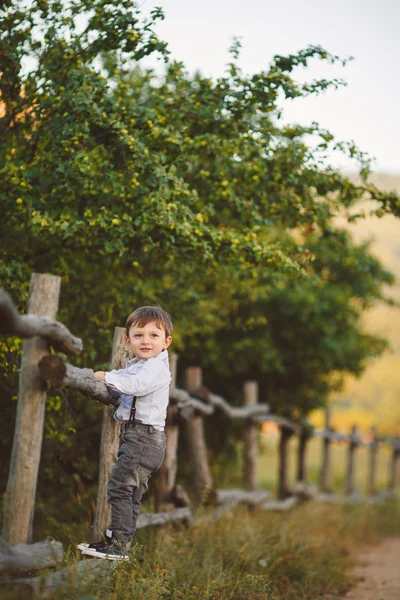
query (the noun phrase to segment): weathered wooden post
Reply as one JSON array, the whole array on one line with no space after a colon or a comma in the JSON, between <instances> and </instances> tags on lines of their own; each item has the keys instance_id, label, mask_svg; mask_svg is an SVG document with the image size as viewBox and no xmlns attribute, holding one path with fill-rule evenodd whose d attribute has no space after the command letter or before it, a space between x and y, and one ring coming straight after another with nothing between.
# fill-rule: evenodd
<instances>
[{"instance_id":1,"label":"weathered wooden post","mask_svg":"<svg viewBox=\"0 0 400 600\"><path fill-rule=\"evenodd\" d=\"M35 337L24 341L20 375L16 421L8 482L5 497L4 511L3 538L11 546L21 543L28 543L32 541L32 531L36 490L42 443L46 396L47 387L39 375L38 364L41 358L49 353L49 344L41 338ZM35 314L55 318L58 306L61 282L61 277L46 274L32 273L27 314Z\"/></svg>"},{"instance_id":2,"label":"weathered wooden post","mask_svg":"<svg viewBox=\"0 0 400 600\"><path fill-rule=\"evenodd\" d=\"M389 486L389 490L394 494L396 489L396 481L397 477L398 463L400 456L400 436L396 435L392 441L392 454L390 466Z\"/></svg>"},{"instance_id":3,"label":"weathered wooden post","mask_svg":"<svg viewBox=\"0 0 400 600\"><path fill-rule=\"evenodd\" d=\"M280 426L279 455L278 484L278 498L283 499L291 495L288 482L288 469L289 465L288 450L288 443L293 434L293 430L282 424Z\"/></svg>"},{"instance_id":4,"label":"weathered wooden post","mask_svg":"<svg viewBox=\"0 0 400 600\"><path fill-rule=\"evenodd\" d=\"M185 423L185 434L188 451L193 470L196 501L200 503L204 500L203 493L213 489L213 483L207 456L207 450L204 437L203 415L196 415ZM202 385L202 371L200 367L191 367L186 370L185 377L185 384L186 388L189 393L195 393Z\"/></svg>"},{"instance_id":5,"label":"weathered wooden post","mask_svg":"<svg viewBox=\"0 0 400 600\"><path fill-rule=\"evenodd\" d=\"M297 482L304 484L308 483L307 482L306 455L307 444L311 436L312 426L305 418L302 422L301 431L299 435L298 443L297 466Z\"/></svg>"},{"instance_id":6,"label":"weathered wooden post","mask_svg":"<svg viewBox=\"0 0 400 600\"><path fill-rule=\"evenodd\" d=\"M250 419L248 419L245 429L244 436L244 469L243 478L245 490L254 491L257 489L257 466L258 444L258 426ZM244 403L246 407L255 406L258 402L258 383L255 381L246 381L243 389L244 397Z\"/></svg>"},{"instance_id":7,"label":"weathered wooden post","mask_svg":"<svg viewBox=\"0 0 400 600\"><path fill-rule=\"evenodd\" d=\"M109 525L111 520L111 512L110 507L107 503L107 486L110 475L117 458L119 439L120 423L114 419L115 406L105 406L103 412L102 428L100 450L98 489L96 506L93 529L93 541L100 539ZM114 331L114 336L111 361L110 364L110 370L123 368L131 357L131 353L125 341L126 331L124 327L116 327Z\"/></svg>"},{"instance_id":8,"label":"weathered wooden post","mask_svg":"<svg viewBox=\"0 0 400 600\"><path fill-rule=\"evenodd\" d=\"M331 492L330 481L330 445L331 441L329 435L331 429L330 426L330 420L331 414L330 409L328 406L325 410L325 424L324 429L322 447L323 445L322 462L320 480L320 489L322 492L329 493Z\"/></svg>"},{"instance_id":9,"label":"weathered wooden post","mask_svg":"<svg viewBox=\"0 0 400 600\"><path fill-rule=\"evenodd\" d=\"M367 493L373 497L376 493L376 477L377 455L379 443L376 428L372 426L371 431L371 441L369 447L370 451L369 462L368 478L367 487Z\"/></svg>"},{"instance_id":10,"label":"weathered wooden post","mask_svg":"<svg viewBox=\"0 0 400 600\"><path fill-rule=\"evenodd\" d=\"M172 494L175 487L177 468L177 458L179 435L179 411L177 406L169 404L167 412L166 427L166 451L164 460L161 467L153 479L154 483L155 497L155 508L156 512L160 512L172 509L175 505L172 498ZM176 388L177 365L178 359L176 354L170 353L171 388L172 390Z\"/></svg>"},{"instance_id":11,"label":"weathered wooden post","mask_svg":"<svg viewBox=\"0 0 400 600\"><path fill-rule=\"evenodd\" d=\"M346 478L345 493L350 496L355 490L354 487L355 459L355 452L360 442L359 437L357 433L357 426L353 425L351 429L351 433L349 439L349 444L348 457Z\"/></svg>"}]
</instances>

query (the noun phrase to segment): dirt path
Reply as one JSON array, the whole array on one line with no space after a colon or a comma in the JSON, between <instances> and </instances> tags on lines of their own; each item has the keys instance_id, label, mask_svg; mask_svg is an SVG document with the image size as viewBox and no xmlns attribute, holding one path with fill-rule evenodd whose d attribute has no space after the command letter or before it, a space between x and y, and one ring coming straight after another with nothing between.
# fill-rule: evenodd
<instances>
[{"instance_id":1,"label":"dirt path","mask_svg":"<svg viewBox=\"0 0 400 600\"><path fill-rule=\"evenodd\" d=\"M354 588L345 595L345 600L400 600L400 537L390 538L385 540L377 546L371 547L365 549L357 555L358 565L355 570L354 574L358 582Z\"/></svg>"}]
</instances>

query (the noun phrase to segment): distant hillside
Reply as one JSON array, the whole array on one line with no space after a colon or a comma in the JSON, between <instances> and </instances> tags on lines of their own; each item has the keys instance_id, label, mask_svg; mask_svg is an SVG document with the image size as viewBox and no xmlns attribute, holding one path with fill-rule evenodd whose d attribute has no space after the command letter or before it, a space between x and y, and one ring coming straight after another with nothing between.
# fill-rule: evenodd
<instances>
[{"instance_id":1,"label":"distant hillside","mask_svg":"<svg viewBox=\"0 0 400 600\"><path fill-rule=\"evenodd\" d=\"M364 429L374 424L381 426L382 431L389 433L400 433L400 308L378 305L366 313L363 320L366 330L384 337L389 341L391 350L380 358L372 361L360 379L348 377L342 392L332 397L334 427L347 430L353 422L360 423ZM350 230L353 237L357 242L367 239L372 240L371 250L396 277L396 285L388 289L388 295L400 302L400 219L392 216L386 216L380 219L372 216L350 225L341 221L341 224ZM400 194L400 175L377 174L371 178L378 187L386 191L395 190ZM322 422L322 416L317 413L312 417L319 426Z\"/></svg>"}]
</instances>

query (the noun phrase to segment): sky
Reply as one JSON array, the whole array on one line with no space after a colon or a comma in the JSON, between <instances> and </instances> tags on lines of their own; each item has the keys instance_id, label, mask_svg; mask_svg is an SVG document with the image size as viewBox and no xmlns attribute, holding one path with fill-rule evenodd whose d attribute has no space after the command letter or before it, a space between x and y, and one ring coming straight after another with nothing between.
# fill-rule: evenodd
<instances>
[{"instance_id":1,"label":"sky","mask_svg":"<svg viewBox=\"0 0 400 600\"><path fill-rule=\"evenodd\" d=\"M228 50L234 36L241 38L242 50L239 64L246 75L266 69L275 54L286 55L312 45L321 45L329 52L342 58L351 56L355 59L344 67L314 60L307 69L299 68L294 73L295 80L306 81L319 77L345 79L348 85L338 90L333 89L320 96L285 102L284 109L285 121L306 125L316 120L323 128L329 129L338 140L355 141L359 148L377 160L373 164L373 171L400 174L400 153L398 147L400 136L400 120L398 107L400 103L400 37L399 33L400 15L400 0L301 0L286 0L282 2L263 0L204 0L197 2L186 0L138 0L144 14L156 6L164 8L165 20L157 25L156 30L160 38L167 41L173 58L184 62L189 72L200 70L203 74L215 78L224 74L225 66L229 59ZM344 157L336 157L332 159L334 166L346 169L356 168Z\"/></svg>"}]
</instances>

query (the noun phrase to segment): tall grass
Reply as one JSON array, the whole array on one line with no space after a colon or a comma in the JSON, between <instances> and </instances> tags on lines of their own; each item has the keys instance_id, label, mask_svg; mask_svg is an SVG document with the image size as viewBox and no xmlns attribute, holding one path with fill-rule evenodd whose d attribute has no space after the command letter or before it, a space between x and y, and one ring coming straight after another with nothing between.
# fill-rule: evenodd
<instances>
[{"instance_id":1,"label":"tall grass","mask_svg":"<svg viewBox=\"0 0 400 600\"><path fill-rule=\"evenodd\" d=\"M128 561L111 565L109 574L91 583L71 582L69 586L51 597L63 600L161 600L210 598L214 600L321 600L343 595L351 585L352 550L360 543L375 542L385 535L400 534L400 507L397 501L382 506L360 505L327 505L309 502L283 515L255 510L250 513L244 508L237 508L229 515L217 521L210 520L210 509L198 509L194 526L171 525L161 530L151 529L139 531ZM90 541L93 507L81 499L79 503L80 519L72 518L67 507L40 507L43 525L39 538L49 534L61 540L67 550L66 565L71 564L82 558L76 547L77 542ZM258 470L260 487L276 490L277 456L277 437L262 438ZM332 450L332 483L335 491L343 493L347 451L346 447L333 445ZM322 443L319 439L310 441L307 460L309 481L316 484L319 476ZM368 469L368 453L361 447L357 452L356 487L365 491ZM225 481L214 473L220 487L241 485L241 453L238 447L235 468L225 473ZM390 453L380 450L377 487L386 487L388 479ZM295 481L296 441L290 444L290 481ZM143 507L144 511L152 510L148 500Z\"/></svg>"},{"instance_id":2,"label":"tall grass","mask_svg":"<svg viewBox=\"0 0 400 600\"><path fill-rule=\"evenodd\" d=\"M140 531L131 550L129 561L117 564L107 577L86 586L71 586L58 595L60 599L84 598L88 600L164 600L173 599L254 600L258 599L281 600L316 600L344 594L351 585L352 547L361 542L376 542L384 535L400 533L400 507L395 503L379 506L328 506L310 502L299 507L288 514L275 514L259 511L249 513L245 508L237 508L229 515L217 521L201 521L187 529L180 526L170 526L160 531L152 530ZM209 508L197 511L197 519L206 518Z\"/></svg>"}]
</instances>

